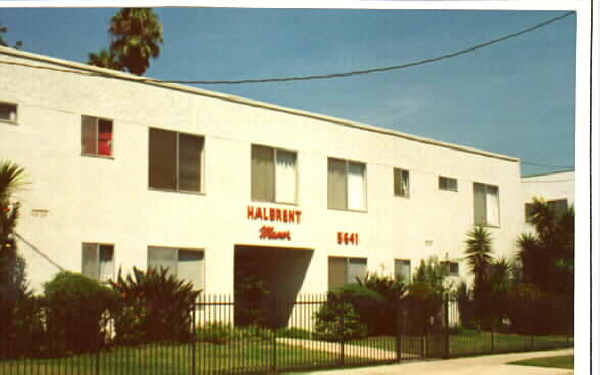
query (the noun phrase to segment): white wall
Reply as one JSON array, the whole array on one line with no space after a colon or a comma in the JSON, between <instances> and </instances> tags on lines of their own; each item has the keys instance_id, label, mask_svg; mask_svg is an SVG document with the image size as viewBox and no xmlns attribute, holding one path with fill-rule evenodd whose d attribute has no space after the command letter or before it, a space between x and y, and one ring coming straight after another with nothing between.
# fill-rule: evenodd
<instances>
[{"instance_id":1,"label":"white wall","mask_svg":"<svg viewBox=\"0 0 600 375\"><path fill-rule=\"evenodd\" d=\"M18 103L18 125L0 123L0 159L10 159L26 168L31 185L17 197L22 203L22 217L16 231L66 269L81 271L81 242L105 242L115 244L115 265L127 270L135 265L146 268L148 245L205 248L206 292L231 293L233 289L233 266L234 244L280 246L315 249L301 292L324 292L327 287L327 255L367 257L369 270L394 273L394 258L410 259L414 270L420 260L431 255L457 260L463 256L465 233L473 227L473 182L498 185L500 200L500 228L490 228L496 253L511 256L524 219L518 159L468 152L455 146L419 141L331 122L323 118L229 101L227 96L214 97L117 79L85 76L2 64L0 68L0 101ZM302 210L302 222L298 224L274 223L277 230L291 230L292 241L259 240L257 231L264 223L246 219L246 205L289 208L285 205L250 202L250 150L253 143L298 150L298 204L292 208ZM158 127L205 136L205 194L190 194L148 190L148 127ZM327 157L357 160L367 164L367 212L351 212L327 209ZM114 159L81 156L80 135L82 114L112 118L114 130ZM56 269L20 242L19 247L26 257L32 286L38 288ZM410 170L410 198L393 197L393 170L394 166ZM458 192L438 191L438 175L458 178ZM337 245L337 231L360 233L360 245ZM3 59L39 65L50 63L3 55ZM32 216L32 209L48 209L47 217ZM466 266L461 263L460 274L467 276Z\"/></svg>"},{"instance_id":2,"label":"white wall","mask_svg":"<svg viewBox=\"0 0 600 375\"><path fill-rule=\"evenodd\" d=\"M570 205L574 204L574 197L575 175L574 171L570 170L526 177L521 178L523 190L523 202L531 202L534 197L541 197L546 200L565 199L565 197Z\"/></svg>"}]
</instances>

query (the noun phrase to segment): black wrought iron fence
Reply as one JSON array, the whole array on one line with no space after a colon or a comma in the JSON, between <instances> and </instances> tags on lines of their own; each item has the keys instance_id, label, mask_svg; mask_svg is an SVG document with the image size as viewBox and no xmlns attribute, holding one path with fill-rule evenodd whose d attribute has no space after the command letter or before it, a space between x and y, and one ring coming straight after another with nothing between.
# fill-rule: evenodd
<instances>
[{"instance_id":1,"label":"black wrought iron fence","mask_svg":"<svg viewBox=\"0 0 600 375\"><path fill-rule=\"evenodd\" d=\"M419 306L408 306L400 300L394 310L393 319L371 326L377 315L369 319L356 313L357 309L348 301L333 300L325 295L304 295L290 301L271 299L255 306L238 306L231 295L203 295L189 312L190 320L189 335L175 335L178 339L158 339L154 341L136 341L119 330L121 326L114 316L107 316L99 330L101 335L90 337L91 342L74 345L57 342L43 318L38 328L25 337L0 337L0 375L66 375L169 374L176 375L252 373L335 367L343 367L431 358L443 358L477 354L570 347L573 343L570 334L535 334L504 331L494 325L488 327L468 326L456 300L446 299L437 313L427 316L420 316ZM59 333L57 337L65 337L87 327L80 327L80 322L75 319L70 323L70 333ZM252 312L253 321L236 313L236 309ZM168 332L160 332L152 337L169 337Z\"/></svg>"}]
</instances>

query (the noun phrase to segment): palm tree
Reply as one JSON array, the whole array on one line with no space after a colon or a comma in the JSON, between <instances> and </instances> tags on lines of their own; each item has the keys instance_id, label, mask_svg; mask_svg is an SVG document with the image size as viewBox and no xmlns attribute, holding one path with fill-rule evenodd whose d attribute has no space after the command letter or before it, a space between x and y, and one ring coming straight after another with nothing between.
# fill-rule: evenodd
<instances>
[{"instance_id":1,"label":"palm tree","mask_svg":"<svg viewBox=\"0 0 600 375\"><path fill-rule=\"evenodd\" d=\"M14 192L21 188L24 183L24 169L13 162L5 161L0 161L0 321L4 322L0 326L0 335L5 335L12 324L12 315L18 299L27 293L24 270L25 265L23 259L17 254L13 234L19 213L19 206L18 202L10 202Z\"/></svg>"},{"instance_id":2,"label":"palm tree","mask_svg":"<svg viewBox=\"0 0 600 375\"><path fill-rule=\"evenodd\" d=\"M475 278L475 284L486 279L490 264L492 260L492 250L491 245L492 241L491 236L485 228L481 226L476 226L473 230L467 233L467 238L466 242L467 246L465 252L468 265Z\"/></svg>"},{"instance_id":3,"label":"palm tree","mask_svg":"<svg viewBox=\"0 0 600 375\"><path fill-rule=\"evenodd\" d=\"M105 68L116 70L122 70L123 67L121 65L116 59L114 52L103 49L97 54L95 53L91 53L87 56L89 56L88 64L100 67Z\"/></svg>"},{"instance_id":4,"label":"palm tree","mask_svg":"<svg viewBox=\"0 0 600 375\"><path fill-rule=\"evenodd\" d=\"M473 230L467 233L466 248L465 252L467 263L474 277L473 294L477 318L481 323L489 324L488 318L492 318L493 306L493 301L491 300L492 292L492 288L489 281L491 277L492 269L492 250L491 245L492 241L491 236L487 230L481 226L476 226Z\"/></svg>"},{"instance_id":5,"label":"palm tree","mask_svg":"<svg viewBox=\"0 0 600 375\"><path fill-rule=\"evenodd\" d=\"M567 292L571 289L570 285L572 280L574 248L574 211L572 206L568 208L566 212L559 216L546 201L540 198L534 198L531 207L530 223L535 227L535 233L525 233L520 236L517 242L519 249L518 255L523 266L523 281L531 283L544 291L553 292L558 291Z\"/></svg>"},{"instance_id":6,"label":"palm tree","mask_svg":"<svg viewBox=\"0 0 600 375\"><path fill-rule=\"evenodd\" d=\"M112 17L109 32L113 38L110 47L111 52L114 53L119 64L133 74L140 75L144 74L148 68L150 59L159 57L160 51L160 45L163 41L163 28L155 12L150 8L124 8Z\"/></svg>"}]
</instances>

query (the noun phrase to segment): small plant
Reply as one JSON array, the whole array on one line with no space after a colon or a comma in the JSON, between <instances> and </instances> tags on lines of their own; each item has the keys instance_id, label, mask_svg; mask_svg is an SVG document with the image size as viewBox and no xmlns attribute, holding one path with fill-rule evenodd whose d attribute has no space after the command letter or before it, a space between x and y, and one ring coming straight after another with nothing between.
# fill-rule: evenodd
<instances>
[{"instance_id":1,"label":"small plant","mask_svg":"<svg viewBox=\"0 0 600 375\"><path fill-rule=\"evenodd\" d=\"M315 314L316 323L314 337L319 340L334 341L348 340L367 336L368 330L367 325L361 321L360 316L354 305L361 297L357 297L353 303L346 299L342 290L331 292L328 293L327 300ZM365 288L367 292L375 293Z\"/></svg>"},{"instance_id":2,"label":"small plant","mask_svg":"<svg viewBox=\"0 0 600 375\"><path fill-rule=\"evenodd\" d=\"M200 291L193 289L193 285L189 282L178 280L175 276L168 274L168 270L164 268L157 270L151 268L148 272L144 272L134 267L133 273L124 278L119 270L117 281L111 282L111 286L117 294L119 303L114 315L114 319L117 342L123 344L135 344L154 341L186 341L192 337L192 311Z\"/></svg>"},{"instance_id":3,"label":"small plant","mask_svg":"<svg viewBox=\"0 0 600 375\"><path fill-rule=\"evenodd\" d=\"M96 350L105 344L107 321L107 312L115 306L115 296L111 289L94 280L80 274L64 271L59 273L49 282L44 285L46 308L46 321L48 337L51 343L50 348L55 356L71 352L76 353Z\"/></svg>"}]
</instances>

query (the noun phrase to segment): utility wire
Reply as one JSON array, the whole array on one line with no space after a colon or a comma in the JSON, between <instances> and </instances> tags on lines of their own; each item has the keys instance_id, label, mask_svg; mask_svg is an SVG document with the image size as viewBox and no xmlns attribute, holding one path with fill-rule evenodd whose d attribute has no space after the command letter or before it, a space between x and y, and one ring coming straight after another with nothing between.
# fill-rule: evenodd
<instances>
[{"instance_id":1,"label":"utility wire","mask_svg":"<svg viewBox=\"0 0 600 375\"><path fill-rule=\"evenodd\" d=\"M576 13L574 11L570 11L561 15L535 25L518 32L512 33L496 39L486 42L452 53L437 57L422 60L405 64L354 71L342 73L337 73L318 75L287 77L282 77L258 79L232 80L172 80L163 81L163 82L189 84L235 84L258 83L280 82L306 80L327 79L348 77L358 75L402 69L439 61L463 55L488 46L535 30Z\"/></svg>"},{"instance_id":2,"label":"utility wire","mask_svg":"<svg viewBox=\"0 0 600 375\"><path fill-rule=\"evenodd\" d=\"M435 62L473 52L477 50L524 34L533 31L574 14L574 11L570 11L563 14L540 23L520 31L503 36L499 38L448 54L405 64L339 73L316 75L266 78L260 79L228 80L163 80L140 77L130 77L132 78L119 77L119 78L138 82L159 83L198 84L212 85L217 84L235 84L266 83L309 80L340 78L387 71L403 69L411 67ZM97 72L86 72L79 70L54 68L7 61L0 61L0 64L26 66L32 68L42 69L96 76L115 77L107 73Z\"/></svg>"}]
</instances>

